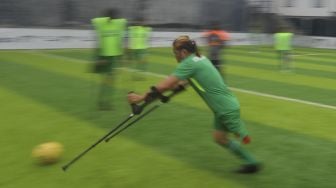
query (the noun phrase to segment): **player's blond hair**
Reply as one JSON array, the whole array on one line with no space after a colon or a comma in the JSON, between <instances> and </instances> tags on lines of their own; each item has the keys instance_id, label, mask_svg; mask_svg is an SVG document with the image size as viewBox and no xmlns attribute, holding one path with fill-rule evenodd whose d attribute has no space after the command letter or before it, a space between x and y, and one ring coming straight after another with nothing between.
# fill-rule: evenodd
<instances>
[{"instance_id":1,"label":"player's blond hair","mask_svg":"<svg viewBox=\"0 0 336 188\"><path fill-rule=\"evenodd\" d=\"M175 39L173 43L173 48L179 50L185 49L186 50L191 53L195 53L199 58L201 56L199 52L195 41L190 39L189 36L185 35L182 35Z\"/></svg>"}]
</instances>

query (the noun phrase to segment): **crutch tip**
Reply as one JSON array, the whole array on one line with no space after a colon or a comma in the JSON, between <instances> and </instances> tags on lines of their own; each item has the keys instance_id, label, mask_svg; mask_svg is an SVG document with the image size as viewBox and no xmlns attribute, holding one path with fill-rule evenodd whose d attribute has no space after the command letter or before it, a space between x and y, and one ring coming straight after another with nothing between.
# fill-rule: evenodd
<instances>
[{"instance_id":1,"label":"crutch tip","mask_svg":"<svg viewBox=\"0 0 336 188\"><path fill-rule=\"evenodd\" d=\"M65 173L67 169L67 166L63 166L62 169Z\"/></svg>"}]
</instances>

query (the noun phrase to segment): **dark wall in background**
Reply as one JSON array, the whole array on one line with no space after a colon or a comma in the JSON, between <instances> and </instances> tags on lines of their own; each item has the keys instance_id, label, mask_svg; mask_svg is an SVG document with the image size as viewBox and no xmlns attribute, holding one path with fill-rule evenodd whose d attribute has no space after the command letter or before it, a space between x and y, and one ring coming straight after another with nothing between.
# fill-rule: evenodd
<instances>
[{"instance_id":1,"label":"dark wall in background","mask_svg":"<svg viewBox=\"0 0 336 188\"><path fill-rule=\"evenodd\" d=\"M90 27L90 20L95 17L100 15L105 8L115 8L119 9L122 16L126 18L131 22L136 18L143 17L147 24L158 27L191 28L198 29L206 27L210 21L216 20L220 22L223 27L230 30L241 31L246 29L246 21L244 17L244 0L94 0L57 0L53 1L45 0L0 0L0 27L10 26L55 27Z\"/></svg>"}]
</instances>

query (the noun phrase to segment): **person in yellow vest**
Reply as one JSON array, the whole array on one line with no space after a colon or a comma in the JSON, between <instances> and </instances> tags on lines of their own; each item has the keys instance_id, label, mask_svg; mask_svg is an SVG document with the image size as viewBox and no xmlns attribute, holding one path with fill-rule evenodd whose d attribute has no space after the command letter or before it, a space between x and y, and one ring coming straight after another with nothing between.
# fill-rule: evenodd
<instances>
[{"instance_id":1,"label":"person in yellow vest","mask_svg":"<svg viewBox=\"0 0 336 188\"><path fill-rule=\"evenodd\" d=\"M97 59L94 68L94 72L98 73L102 75L102 80L99 91L98 98L98 108L101 110L111 110L112 83L115 75L114 70L118 65L120 59L124 52L123 44L127 21L122 18L118 18L118 14L117 10L113 9L109 9L105 12L103 17L98 17L91 20L96 32L97 38Z\"/></svg>"},{"instance_id":2,"label":"person in yellow vest","mask_svg":"<svg viewBox=\"0 0 336 188\"><path fill-rule=\"evenodd\" d=\"M144 26L143 23L143 19L139 19L136 25L130 26L128 29L128 45L130 58L133 63L134 64L136 69L140 71L146 71L146 59L147 49L150 47L149 42L152 29L151 27ZM134 78L138 79L143 78L139 75L134 75Z\"/></svg>"},{"instance_id":3,"label":"person in yellow vest","mask_svg":"<svg viewBox=\"0 0 336 188\"><path fill-rule=\"evenodd\" d=\"M289 32L286 32L285 29L281 29L280 31L274 34L274 47L278 54L279 64L279 69L283 71L288 71L292 70L291 59L290 55L291 57L292 43L293 33Z\"/></svg>"}]
</instances>

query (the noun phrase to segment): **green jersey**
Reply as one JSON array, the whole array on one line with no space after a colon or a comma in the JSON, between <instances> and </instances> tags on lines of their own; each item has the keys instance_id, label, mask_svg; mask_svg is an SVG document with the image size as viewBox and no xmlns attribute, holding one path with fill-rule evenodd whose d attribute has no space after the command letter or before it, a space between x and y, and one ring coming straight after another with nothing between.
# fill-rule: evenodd
<instances>
[{"instance_id":1,"label":"green jersey","mask_svg":"<svg viewBox=\"0 0 336 188\"><path fill-rule=\"evenodd\" d=\"M293 49L291 47L291 42L293 34L291 33L276 33L274 36L275 49L278 50L289 50Z\"/></svg>"},{"instance_id":2,"label":"green jersey","mask_svg":"<svg viewBox=\"0 0 336 188\"><path fill-rule=\"evenodd\" d=\"M99 17L101 18L96 18L92 19L92 23L94 26L98 36L99 48L99 55L104 56L118 56L123 54L123 42L126 26L126 19L111 19L108 17Z\"/></svg>"},{"instance_id":3,"label":"green jersey","mask_svg":"<svg viewBox=\"0 0 336 188\"><path fill-rule=\"evenodd\" d=\"M132 49L146 49L149 47L148 42L151 30L153 30L149 27L139 26L130 26L129 29L129 48Z\"/></svg>"},{"instance_id":4,"label":"green jersey","mask_svg":"<svg viewBox=\"0 0 336 188\"><path fill-rule=\"evenodd\" d=\"M218 115L225 114L234 111L239 110L240 106L237 99L228 88L224 82L221 75L217 70L207 58L203 56L199 57L193 54L181 61L174 72L173 75L182 80L188 80L190 84L194 89L203 99L213 112Z\"/></svg>"}]
</instances>

